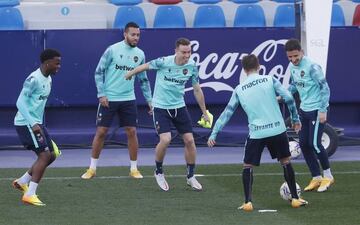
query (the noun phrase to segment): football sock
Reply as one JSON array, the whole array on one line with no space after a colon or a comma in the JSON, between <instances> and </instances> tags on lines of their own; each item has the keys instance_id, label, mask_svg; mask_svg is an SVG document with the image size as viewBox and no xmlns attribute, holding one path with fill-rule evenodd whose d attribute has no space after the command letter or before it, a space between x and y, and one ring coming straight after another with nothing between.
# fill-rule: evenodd
<instances>
[{"instance_id":1,"label":"football sock","mask_svg":"<svg viewBox=\"0 0 360 225\"><path fill-rule=\"evenodd\" d=\"M91 161L90 166L91 169L96 170L98 161L100 159L96 159L91 157Z\"/></svg>"},{"instance_id":2,"label":"football sock","mask_svg":"<svg viewBox=\"0 0 360 225\"><path fill-rule=\"evenodd\" d=\"M243 170L242 177L244 190L245 198L245 203L250 202L251 202L252 198L251 196L252 194L252 189L253 177L253 173L252 168L244 168Z\"/></svg>"},{"instance_id":3,"label":"football sock","mask_svg":"<svg viewBox=\"0 0 360 225\"><path fill-rule=\"evenodd\" d=\"M23 175L23 176L18 179L18 183L22 185L23 184L28 184L30 181L32 177L28 172L28 171L24 174Z\"/></svg>"},{"instance_id":4,"label":"football sock","mask_svg":"<svg viewBox=\"0 0 360 225\"><path fill-rule=\"evenodd\" d=\"M195 164L187 164L187 177L188 179L193 176L194 176L194 172Z\"/></svg>"},{"instance_id":5,"label":"football sock","mask_svg":"<svg viewBox=\"0 0 360 225\"><path fill-rule=\"evenodd\" d=\"M287 183L291 193L292 198L294 198L298 199L299 197L297 193L296 187L295 174L292 166L291 163L289 163L284 165L283 164L284 176L284 177Z\"/></svg>"},{"instance_id":6,"label":"football sock","mask_svg":"<svg viewBox=\"0 0 360 225\"><path fill-rule=\"evenodd\" d=\"M38 186L38 183L36 183L32 181L30 181L29 188L27 192L26 191L25 195L30 196L34 195L36 194L36 190Z\"/></svg>"},{"instance_id":7,"label":"football sock","mask_svg":"<svg viewBox=\"0 0 360 225\"><path fill-rule=\"evenodd\" d=\"M331 174L331 169L329 168L325 170L323 170L323 173L324 177L328 178L333 179L332 172Z\"/></svg>"},{"instance_id":8,"label":"football sock","mask_svg":"<svg viewBox=\"0 0 360 225\"><path fill-rule=\"evenodd\" d=\"M137 170L137 160L132 161L134 160L130 160L130 170Z\"/></svg>"},{"instance_id":9,"label":"football sock","mask_svg":"<svg viewBox=\"0 0 360 225\"><path fill-rule=\"evenodd\" d=\"M156 172L155 170L156 174L160 174L158 173L162 174L163 172L163 165L162 167L163 163L163 162L154 161L156 162Z\"/></svg>"}]
</instances>

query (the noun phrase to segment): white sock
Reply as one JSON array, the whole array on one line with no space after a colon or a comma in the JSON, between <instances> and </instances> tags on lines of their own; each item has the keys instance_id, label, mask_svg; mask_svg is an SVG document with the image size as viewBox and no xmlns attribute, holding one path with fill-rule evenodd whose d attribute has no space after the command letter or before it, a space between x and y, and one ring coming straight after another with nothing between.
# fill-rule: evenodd
<instances>
[{"instance_id":1,"label":"white sock","mask_svg":"<svg viewBox=\"0 0 360 225\"><path fill-rule=\"evenodd\" d=\"M137 160L134 161L130 160L130 170L137 170Z\"/></svg>"},{"instance_id":2,"label":"white sock","mask_svg":"<svg viewBox=\"0 0 360 225\"><path fill-rule=\"evenodd\" d=\"M18 179L18 182L20 185L27 184L29 183L32 177L28 172L28 171L24 174L23 175L23 176Z\"/></svg>"},{"instance_id":3,"label":"white sock","mask_svg":"<svg viewBox=\"0 0 360 225\"><path fill-rule=\"evenodd\" d=\"M330 168L329 168L325 170L323 170L323 173L324 177L328 178L333 179L333 178Z\"/></svg>"},{"instance_id":4,"label":"white sock","mask_svg":"<svg viewBox=\"0 0 360 225\"><path fill-rule=\"evenodd\" d=\"M90 168L94 170L96 170L98 161L99 160L91 157L91 161Z\"/></svg>"},{"instance_id":5,"label":"white sock","mask_svg":"<svg viewBox=\"0 0 360 225\"><path fill-rule=\"evenodd\" d=\"M313 179L322 179L322 176L320 175L318 176L313 177Z\"/></svg>"},{"instance_id":6,"label":"white sock","mask_svg":"<svg viewBox=\"0 0 360 225\"><path fill-rule=\"evenodd\" d=\"M31 196L36 194L36 190L38 186L38 183L37 183L30 181L29 188L27 192L24 194L27 196Z\"/></svg>"}]
</instances>

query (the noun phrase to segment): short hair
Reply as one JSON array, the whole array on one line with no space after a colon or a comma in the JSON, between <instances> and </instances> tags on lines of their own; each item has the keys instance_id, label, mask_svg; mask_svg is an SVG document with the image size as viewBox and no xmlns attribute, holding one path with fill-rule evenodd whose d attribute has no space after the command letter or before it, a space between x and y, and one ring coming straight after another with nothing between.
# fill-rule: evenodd
<instances>
[{"instance_id":1,"label":"short hair","mask_svg":"<svg viewBox=\"0 0 360 225\"><path fill-rule=\"evenodd\" d=\"M285 51L292 51L296 50L300 51L302 48L299 40L297 39L289 39L285 44Z\"/></svg>"},{"instance_id":2,"label":"short hair","mask_svg":"<svg viewBox=\"0 0 360 225\"><path fill-rule=\"evenodd\" d=\"M130 28L139 28L139 25L137 23L133 22L130 22L126 24L124 29L126 33L128 31L129 29Z\"/></svg>"},{"instance_id":3,"label":"short hair","mask_svg":"<svg viewBox=\"0 0 360 225\"><path fill-rule=\"evenodd\" d=\"M43 50L41 54L40 55L40 59L41 63L43 63L48 60L52 59L56 57L61 57L60 53L57 50L48 48L48 49Z\"/></svg>"},{"instance_id":4,"label":"short hair","mask_svg":"<svg viewBox=\"0 0 360 225\"><path fill-rule=\"evenodd\" d=\"M251 55L244 56L241 61L243 69L246 71L257 70L259 67L260 66L259 63L257 56L253 54L249 54Z\"/></svg>"},{"instance_id":5,"label":"short hair","mask_svg":"<svg viewBox=\"0 0 360 225\"><path fill-rule=\"evenodd\" d=\"M189 39L185 38L178 38L175 43L175 47L177 48L181 45L185 45L186 46L191 44L189 43L191 43Z\"/></svg>"}]
</instances>

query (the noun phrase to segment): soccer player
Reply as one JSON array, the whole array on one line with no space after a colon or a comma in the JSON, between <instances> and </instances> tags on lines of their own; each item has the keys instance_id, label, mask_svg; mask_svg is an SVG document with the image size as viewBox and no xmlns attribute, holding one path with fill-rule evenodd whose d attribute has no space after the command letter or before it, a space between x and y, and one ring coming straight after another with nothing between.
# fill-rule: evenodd
<instances>
[{"instance_id":1,"label":"soccer player","mask_svg":"<svg viewBox=\"0 0 360 225\"><path fill-rule=\"evenodd\" d=\"M242 58L242 65L244 70L247 75L247 79L236 87L227 106L218 119L208 140L208 146L213 147L216 143L216 138L218 133L227 123L240 104L247 115L249 124L249 135L246 141L242 176L245 198L245 202L239 209L246 211L253 211L252 198L253 170L253 166L259 166L262 152L265 146L268 148L272 158L277 158L283 167L284 177L290 189L292 198L291 205L295 208L309 204L304 200L299 197L296 190L295 174L291 164L288 139L285 124L277 101L276 94L279 94L285 101L291 114L292 123L295 130L298 131L301 127L295 104L293 98L287 90L283 88L280 82L272 77L258 75L259 66L258 58L252 54Z\"/></svg>"},{"instance_id":2,"label":"soccer player","mask_svg":"<svg viewBox=\"0 0 360 225\"><path fill-rule=\"evenodd\" d=\"M137 161L138 141L136 129L137 125L137 109L134 90L134 81L126 81L124 77L127 71L133 70L138 65L145 63L145 56L143 51L137 47L140 36L140 30L138 25L132 21L125 25L124 34L124 40L108 47L101 58L95 72L95 80L98 92L99 104L96 121L97 129L92 145L92 152L90 166L88 170L80 177L84 179L90 179L96 175L96 170L100 154L104 145L105 138L115 115L117 115L119 120L119 126L124 128L127 136L128 144L128 148L130 159L130 176L139 179L143 177L137 167ZM149 81L145 72L138 76L140 83L141 89L150 109L149 113L151 113L151 91Z\"/></svg>"},{"instance_id":3,"label":"soccer player","mask_svg":"<svg viewBox=\"0 0 360 225\"><path fill-rule=\"evenodd\" d=\"M13 187L23 192L22 202L38 206L45 206L45 204L40 200L36 194L37 187L46 169L56 158L51 138L46 128L43 124L43 119L44 111L48 96L50 96L52 80L51 76L58 72L60 68L61 56L59 52L53 49L46 49L41 53L40 58L41 64L39 68L30 74L25 81L21 92L16 103L18 110L14 120L16 130L21 141L25 148L33 151L37 154L37 159L29 170L21 177L13 181Z\"/></svg>"},{"instance_id":4,"label":"soccer player","mask_svg":"<svg viewBox=\"0 0 360 225\"><path fill-rule=\"evenodd\" d=\"M305 187L304 191L309 191L316 190L319 192L325 192L335 181L330 169L330 165L327 153L323 146L322 147L321 139L327 118L327 107L329 106L330 90L320 66L312 61L307 57L305 57L301 46L299 40L295 39L289 39L285 45L285 50L288 58L291 63L290 69L291 79L290 85L288 90L293 94L297 92L299 93L301 103L299 112L302 125L302 129L299 133L300 145L303 155L312 175L312 179L307 187ZM321 176L320 167L317 159L319 160L323 171L323 177Z\"/></svg>"},{"instance_id":5,"label":"soccer player","mask_svg":"<svg viewBox=\"0 0 360 225\"><path fill-rule=\"evenodd\" d=\"M179 38L175 44L175 55L168 56L159 58L137 67L133 70L128 72L126 78L130 80L134 75L150 69L157 70L156 75L156 80L153 99L153 117L155 129L161 138L155 149L155 155L156 169L154 175L159 186L164 191L169 191L169 186L164 176L163 167L163 163L165 156L166 150L171 141L171 128L172 124L176 127L177 131L181 134L185 145L185 158L187 165L187 184L191 186L194 190L202 190L202 186L197 180L194 175L196 152L196 148L192 132L192 123L184 101L184 91L186 82L191 79L195 97L200 108L203 114L203 118L209 122L209 118L206 112L206 107L203 93L199 83L198 71L194 61L190 60L191 50L190 41L185 38Z\"/></svg>"}]
</instances>

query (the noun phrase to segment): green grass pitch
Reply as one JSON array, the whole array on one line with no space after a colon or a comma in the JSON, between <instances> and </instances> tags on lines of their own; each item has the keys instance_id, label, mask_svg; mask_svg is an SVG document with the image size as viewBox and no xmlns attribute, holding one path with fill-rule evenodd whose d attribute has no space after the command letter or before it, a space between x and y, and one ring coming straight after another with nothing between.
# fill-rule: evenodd
<instances>
[{"instance_id":1,"label":"green grass pitch","mask_svg":"<svg viewBox=\"0 0 360 225\"><path fill-rule=\"evenodd\" d=\"M195 173L205 175L197 179L202 183L204 190L200 192L193 191L186 186L184 166L164 166L170 188L169 192L160 191L153 176L153 167L140 167L145 179L137 180L128 177L128 167L104 167L98 168L97 178L87 181L81 180L80 175L84 172L84 168L51 168L46 171L45 178L40 184L37 193L47 205L46 207L37 207L25 205L21 202L21 193L11 187L11 183L13 179L23 174L26 169L0 169L0 224L22 224L53 225L72 224L76 225L87 224L159 225L183 225L187 224L200 225L266 224L287 225L353 225L360 224L360 162L339 162L331 164L335 179L335 184L328 192L322 193L311 192L302 194L303 198L309 201L309 205L303 208L295 209L291 208L289 203L281 199L279 192L279 186L283 183L282 168L277 164L264 164L254 169L253 203L255 210L249 213L243 212L237 209L243 201L243 191L241 177L242 165L198 165ZM304 164L297 162L294 166L297 174L297 182L303 189L310 179L308 172ZM259 213L259 209L274 209L278 212Z\"/></svg>"}]
</instances>

